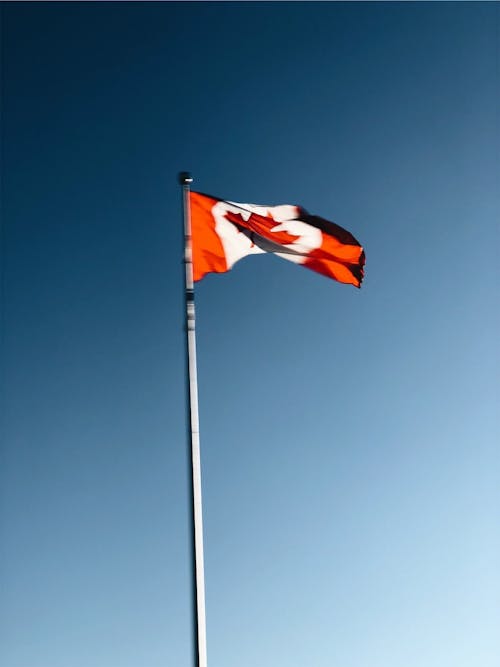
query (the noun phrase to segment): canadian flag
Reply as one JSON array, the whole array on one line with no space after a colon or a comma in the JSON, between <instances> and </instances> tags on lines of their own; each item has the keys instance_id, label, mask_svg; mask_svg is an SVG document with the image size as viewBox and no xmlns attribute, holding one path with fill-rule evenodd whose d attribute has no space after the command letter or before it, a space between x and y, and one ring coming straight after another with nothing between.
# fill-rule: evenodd
<instances>
[{"instance_id":1,"label":"canadian flag","mask_svg":"<svg viewBox=\"0 0 500 667\"><path fill-rule=\"evenodd\" d=\"M309 214L302 208L292 205L264 206L232 202L218 199L211 196L191 191L190 198L193 271L194 281L198 281L211 272L221 273L230 270L239 259L252 254L271 253L343 283L351 284L360 287L364 273L365 254L362 247L350 233L336 224Z\"/></svg>"}]
</instances>

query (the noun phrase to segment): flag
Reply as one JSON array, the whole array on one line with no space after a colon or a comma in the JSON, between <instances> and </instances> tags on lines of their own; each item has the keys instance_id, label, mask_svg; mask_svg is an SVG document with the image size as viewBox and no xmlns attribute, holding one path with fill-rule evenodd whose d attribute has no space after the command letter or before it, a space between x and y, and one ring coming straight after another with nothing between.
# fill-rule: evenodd
<instances>
[{"instance_id":1,"label":"flag","mask_svg":"<svg viewBox=\"0 0 500 667\"><path fill-rule=\"evenodd\" d=\"M190 202L193 267L193 281L199 281L209 272L221 273L228 271L240 259L250 254L270 253L306 267L335 280L360 287L363 278L365 257L363 249L357 240L347 231L334 223L308 213L303 208L292 205L264 206L226 201L208 195L190 191Z\"/></svg>"}]
</instances>

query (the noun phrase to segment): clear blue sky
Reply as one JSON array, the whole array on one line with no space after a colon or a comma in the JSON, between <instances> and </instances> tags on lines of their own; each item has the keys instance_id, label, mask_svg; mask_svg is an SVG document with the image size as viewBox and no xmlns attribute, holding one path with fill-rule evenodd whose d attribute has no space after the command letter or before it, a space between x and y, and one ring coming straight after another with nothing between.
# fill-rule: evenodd
<instances>
[{"instance_id":1,"label":"clear blue sky","mask_svg":"<svg viewBox=\"0 0 500 667\"><path fill-rule=\"evenodd\" d=\"M208 656L212 667L495 667L499 654L499 460L497 452L498 280L498 3L315 4L314 3L2 4L2 302L1 595L1 663L7 667L187 667L191 666L180 198L177 171L191 169L197 189L241 202L298 204L349 229L367 248L366 281L359 291L270 256L249 257L225 275L207 277L197 288L198 340L207 590Z\"/></svg>"}]
</instances>

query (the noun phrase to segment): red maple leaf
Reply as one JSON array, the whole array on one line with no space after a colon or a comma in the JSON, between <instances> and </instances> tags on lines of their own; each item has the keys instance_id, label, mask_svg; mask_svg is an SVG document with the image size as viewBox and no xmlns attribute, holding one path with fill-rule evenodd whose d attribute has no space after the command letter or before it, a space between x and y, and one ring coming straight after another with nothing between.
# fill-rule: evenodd
<instances>
[{"instance_id":1,"label":"red maple leaf","mask_svg":"<svg viewBox=\"0 0 500 667\"><path fill-rule=\"evenodd\" d=\"M290 234L284 230L276 231L271 231L278 223L273 219L272 215L264 216L255 213L251 213L249 219L245 220L241 214L229 211L225 214L225 218L239 228L247 229L272 242L281 245L286 245L291 244L300 236Z\"/></svg>"}]
</instances>

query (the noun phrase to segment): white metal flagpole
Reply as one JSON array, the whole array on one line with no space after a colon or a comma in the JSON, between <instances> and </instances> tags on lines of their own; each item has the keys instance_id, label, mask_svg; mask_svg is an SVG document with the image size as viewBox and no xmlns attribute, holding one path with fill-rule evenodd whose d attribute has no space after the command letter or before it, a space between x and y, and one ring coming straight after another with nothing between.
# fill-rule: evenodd
<instances>
[{"instance_id":1,"label":"white metal flagpole","mask_svg":"<svg viewBox=\"0 0 500 667\"><path fill-rule=\"evenodd\" d=\"M182 189L185 247L185 293L186 315L186 348L188 383L187 395L189 422L188 437L190 448L191 471L192 537L193 603L193 619L195 662L195 667L207 667L205 597L203 542L202 507L201 472L199 425L196 350L194 289L193 274L189 187L193 180L189 172L180 172L179 179Z\"/></svg>"}]
</instances>

